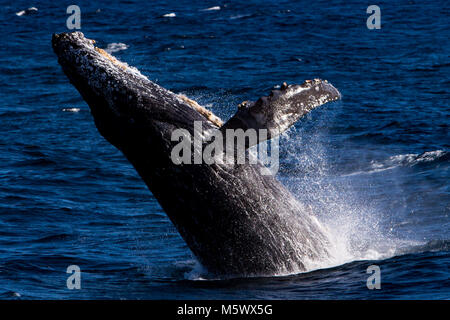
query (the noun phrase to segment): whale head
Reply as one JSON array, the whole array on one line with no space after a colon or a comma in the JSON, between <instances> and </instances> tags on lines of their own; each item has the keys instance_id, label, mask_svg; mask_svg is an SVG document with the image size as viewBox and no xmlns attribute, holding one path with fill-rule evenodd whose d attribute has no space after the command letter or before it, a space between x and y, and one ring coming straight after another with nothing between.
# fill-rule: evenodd
<instances>
[{"instance_id":1,"label":"whale head","mask_svg":"<svg viewBox=\"0 0 450 320\"><path fill-rule=\"evenodd\" d=\"M138 149L142 149L142 145L146 145L154 150L157 155L171 155L168 151L171 134L175 129L183 128L191 132L193 128L193 121L206 121L205 116L200 113L182 97L150 81L135 68L117 59L95 45L95 41L87 38L80 32L54 34L52 38L52 45L62 69L90 107L96 125L100 132L107 140L125 153L132 150L134 143Z\"/></svg>"}]
</instances>

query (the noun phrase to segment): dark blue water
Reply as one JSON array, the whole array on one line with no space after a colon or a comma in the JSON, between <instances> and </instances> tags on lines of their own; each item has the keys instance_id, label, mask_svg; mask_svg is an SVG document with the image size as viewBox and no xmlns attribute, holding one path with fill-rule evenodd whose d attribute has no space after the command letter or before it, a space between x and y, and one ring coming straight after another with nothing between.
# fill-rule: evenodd
<instances>
[{"instance_id":1,"label":"dark blue water","mask_svg":"<svg viewBox=\"0 0 450 320\"><path fill-rule=\"evenodd\" d=\"M328 1L209 1L193 3L189 1L126 1L122 3L77 1L81 9L81 31L104 49L111 43L124 43L128 48L112 54L139 69L153 81L197 100L225 119L233 114L238 103L244 100L254 100L282 82L301 83L306 79L326 78L342 91L342 101L322 106L297 123L280 141L281 161L278 177L303 203L312 207L334 240L333 259L304 274L252 279L208 280L162 209L121 153L103 139L95 127L87 106L62 72L51 49L51 33L66 31L67 1L55 3L1 0L0 103L0 297L30 299L168 298L233 299L273 298L280 299L376 299L381 298L450 299L450 252L450 165L450 82L449 5L447 1L379 1L382 23L380 30L368 30L366 25L368 1L342 1L332 4ZM366 268L374 263L381 267L381 290L368 290ZM68 290L66 269L70 264L81 267L81 290ZM35 15L16 16L16 12L32 6L39 8ZM160 17L173 11L177 17L165 18ZM214 6L221 6L220 10L200 11Z\"/></svg>"}]
</instances>

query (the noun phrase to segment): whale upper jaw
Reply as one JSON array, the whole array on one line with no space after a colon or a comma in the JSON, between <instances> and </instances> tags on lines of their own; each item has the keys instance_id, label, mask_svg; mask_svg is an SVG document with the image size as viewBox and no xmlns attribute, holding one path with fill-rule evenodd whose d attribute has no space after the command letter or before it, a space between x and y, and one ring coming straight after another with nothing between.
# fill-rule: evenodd
<instances>
[{"instance_id":1,"label":"whale upper jaw","mask_svg":"<svg viewBox=\"0 0 450 320\"><path fill-rule=\"evenodd\" d=\"M52 45L54 51L58 57L58 61L71 82L80 92L91 107L98 103L103 99L113 113L120 116L122 111L126 114L129 110L120 110L120 100L126 98L127 91L131 90L130 95L135 94L137 90L146 85L158 86L152 83L136 69L120 61L103 50L95 46L95 41L87 38L80 32L53 34L52 39ZM161 86L158 90L165 91ZM93 104L90 103L92 99L95 100ZM156 88L148 88L153 90Z\"/></svg>"},{"instance_id":2,"label":"whale upper jaw","mask_svg":"<svg viewBox=\"0 0 450 320\"><path fill-rule=\"evenodd\" d=\"M53 49L58 57L58 61L70 81L78 90L91 109L97 127L102 135L110 142L122 150L128 147L130 139L144 139L140 136L157 136L164 132L163 140L170 141L171 132L175 129L183 128L193 132L193 121L209 121L176 94L150 81L135 68L127 65L94 45L95 41L87 38L80 32L68 33L54 34L52 38ZM156 137L154 141L161 140L161 137Z\"/></svg>"}]
</instances>

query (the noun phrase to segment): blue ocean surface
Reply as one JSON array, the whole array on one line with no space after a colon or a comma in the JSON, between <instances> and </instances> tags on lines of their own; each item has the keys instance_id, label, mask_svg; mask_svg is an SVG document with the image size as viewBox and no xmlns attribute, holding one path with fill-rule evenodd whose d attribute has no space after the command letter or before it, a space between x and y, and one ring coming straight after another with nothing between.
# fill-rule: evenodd
<instances>
[{"instance_id":1,"label":"blue ocean surface","mask_svg":"<svg viewBox=\"0 0 450 320\"><path fill-rule=\"evenodd\" d=\"M342 100L322 106L303 118L280 139L280 167L277 177L304 204L310 206L333 240L332 259L304 273L269 277L234 279L211 279L197 262L173 225L126 158L98 133L87 105L63 73L51 48L51 33L70 31L66 27L68 1L1 1L0 9L0 299L450 299L450 137L449 133L450 117L450 6L448 1L376 1L381 10L381 29L369 30L366 25L368 1L346 1L186 1L76 1L81 10L81 31L119 59L136 67L150 79L175 92L187 95L225 119L232 116L240 102L267 95L274 86L317 78L327 79L342 92ZM69 290L66 284L70 264L81 268L81 289ZM367 267L378 265L381 271L381 289L369 290ZM39 10L18 16L19 11L35 6Z\"/></svg>"}]
</instances>

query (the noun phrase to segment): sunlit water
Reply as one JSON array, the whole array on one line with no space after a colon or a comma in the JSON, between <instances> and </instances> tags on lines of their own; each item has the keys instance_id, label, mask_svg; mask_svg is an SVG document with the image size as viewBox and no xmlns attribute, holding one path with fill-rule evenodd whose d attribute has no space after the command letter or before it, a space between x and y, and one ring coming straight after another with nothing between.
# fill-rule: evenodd
<instances>
[{"instance_id":1,"label":"sunlit water","mask_svg":"<svg viewBox=\"0 0 450 320\"><path fill-rule=\"evenodd\" d=\"M212 279L195 260L187 247L154 198L121 153L104 140L97 131L87 106L62 72L51 49L51 33L66 31L66 7L61 4L1 1L0 102L0 296L6 299L134 298L241 299L267 298L286 299L450 298L449 267L450 158L449 129L449 8L446 2L397 1L393 4L378 2L382 12L382 30L366 29L366 2L348 1L335 7L326 1L289 1L197 2L128 1L121 6L78 1L82 15L81 30L101 47L134 66L151 79L170 89L187 95L226 119L234 113L238 103L268 94L272 87L283 82L298 83L317 77L330 80L344 94L341 101L323 106L301 120L280 139L280 169L277 177L320 222L331 240L330 257L308 263L309 273L249 279ZM68 290L66 268L74 264L80 266L82 273L82 290ZM381 267L381 290L368 290L366 269L373 263ZM15 15L32 5L39 9L31 15Z\"/></svg>"}]
</instances>

